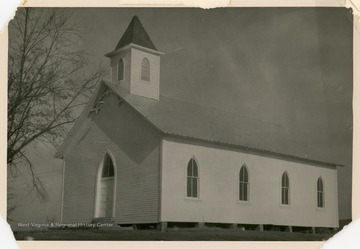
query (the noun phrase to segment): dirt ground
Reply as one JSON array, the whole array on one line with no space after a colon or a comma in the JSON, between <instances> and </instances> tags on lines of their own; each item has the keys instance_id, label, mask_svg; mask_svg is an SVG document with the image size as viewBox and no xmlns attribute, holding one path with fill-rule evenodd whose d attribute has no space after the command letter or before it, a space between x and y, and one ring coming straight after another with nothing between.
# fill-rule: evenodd
<instances>
[{"instance_id":1,"label":"dirt ground","mask_svg":"<svg viewBox=\"0 0 360 249\"><path fill-rule=\"evenodd\" d=\"M22 231L14 232L15 238L18 240L25 240L29 239L38 240L64 240L103 241L319 241L326 240L334 235L332 234L313 234L267 231L245 231L238 229L204 228L201 229L195 228L182 229L169 229L163 232L155 230L103 230L93 229L83 230L73 229L34 231Z\"/></svg>"}]
</instances>

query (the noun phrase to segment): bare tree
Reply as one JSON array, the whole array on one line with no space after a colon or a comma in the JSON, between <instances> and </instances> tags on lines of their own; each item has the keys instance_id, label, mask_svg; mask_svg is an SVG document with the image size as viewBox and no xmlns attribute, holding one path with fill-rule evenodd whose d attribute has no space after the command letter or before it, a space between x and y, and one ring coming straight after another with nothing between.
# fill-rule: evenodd
<instances>
[{"instance_id":1,"label":"bare tree","mask_svg":"<svg viewBox=\"0 0 360 249\"><path fill-rule=\"evenodd\" d=\"M79 107L84 104L96 86L99 79L106 73L104 68L98 66L94 71L88 64L87 55L85 51L77 47L77 42L81 37L80 29L72 20L71 15L60 9L44 9L20 8L14 20L9 23L8 94L8 122L7 167L10 174L15 173L20 162L28 166L32 174L32 188L44 202L47 198L47 193L44 186L34 172L32 164L25 152L28 145L37 141L55 144L66 134L69 125L76 120Z\"/></svg>"}]
</instances>

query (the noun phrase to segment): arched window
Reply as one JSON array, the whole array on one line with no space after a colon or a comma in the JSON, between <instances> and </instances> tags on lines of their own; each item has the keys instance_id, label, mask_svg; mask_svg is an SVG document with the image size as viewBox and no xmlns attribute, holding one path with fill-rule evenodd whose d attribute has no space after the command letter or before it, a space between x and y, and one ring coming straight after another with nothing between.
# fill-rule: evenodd
<instances>
[{"instance_id":1,"label":"arched window","mask_svg":"<svg viewBox=\"0 0 360 249\"><path fill-rule=\"evenodd\" d=\"M249 182L248 177L248 173L247 169L245 165L243 165L240 170L239 177L239 200L242 201L248 201L248 196L249 186L248 188Z\"/></svg>"},{"instance_id":2,"label":"arched window","mask_svg":"<svg viewBox=\"0 0 360 249\"><path fill-rule=\"evenodd\" d=\"M282 176L281 183L281 191L281 204L288 205L289 205L289 178L286 172L284 172Z\"/></svg>"},{"instance_id":3,"label":"arched window","mask_svg":"<svg viewBox=\"0 0 360 249\"><path fill-rule=\"evenodd\" d=\"M104 165L102 171L101 178L106 178L115 176L114 175L114 168L112 160L109 155L106 155L104 161Z\"/></svg>"},{"instance_id":4,"label":"arched window","mask_svg":"<svg viewBox=\"0 0 360 249\"><path fill-rule=\"evenodd\" d=\"M324 193L323 182L320 176L317 181L317 207L322 208L324 207Z\"/></svg>"},{"instance_id":5,"label":"arched window","mask_svg":"<svg viewBox=\"0 0 360 249\"><path fill-rule=\"evenodd\" d=\"M121 58L118 63L117 78L118 81L122 81L124 78L124 62Z\"/></svg>"},{"instance_id":6,"label":"arched window","mask_svg":"<svg viewBox=\"0 0 360 249\"><path fill-rule=\"evenodd\" d=\"M117 64L113 64L115 65L112 65L111 70L111 76L112 82L116 82L117 72Z\"/></svg>"},{"instance_id":7,"label":"arched window","mask_svg":"<svg viewBox=\"0 0 360 249\"><path fill-rule=\"evenodd\" d=\"M192 157L189 162L187 168L187 197L189 197L198 198L199 194L198 188L199 184L199 180L198 167L196 162Z\"/></svg>"},{"instance_id":8,"label":"arched window","mask_svg":"<svg viewBox=\"0 0 360 249\"><path fill-rule=\"evenodd\" d=\"M150 82L150 64L148 59L146 58L145 57L142 61L141 66L141 80Z\"/></svg>"}]
</instances>

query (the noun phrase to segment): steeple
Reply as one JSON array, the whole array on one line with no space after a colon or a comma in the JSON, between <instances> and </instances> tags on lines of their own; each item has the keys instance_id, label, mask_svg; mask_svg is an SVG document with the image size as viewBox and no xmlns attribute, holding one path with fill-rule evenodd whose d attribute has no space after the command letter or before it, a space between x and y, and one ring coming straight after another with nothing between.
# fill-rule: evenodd
<instances>
[{"instance_id":1,"label":"steeple","mask_svg":"<svg viewBox=\"0 0 360 249\"><path fill-rule=\"evenodd\" d=\"M158 51L157 50L146 31L145 30L142 24L137 16L134 16L131 21L129 25L121 38L118 43L115 49L116 50L132 43L138 45L151 49Z\"/></svg>"},{"instance_id":2,"label":"steeple","mask_svg":"<svg viewBox=\"0 0 360 249\"><path fill-rule=\"evenodd\" d=\"M110 58L111 72L111 78L114 83L120 84L132 94L159 100L160 78L160 57L163 53L158 51L137 16L134 16L131 21L126 30L115 47L115 50L105 55Z\"/></svg>"}]
</instances>

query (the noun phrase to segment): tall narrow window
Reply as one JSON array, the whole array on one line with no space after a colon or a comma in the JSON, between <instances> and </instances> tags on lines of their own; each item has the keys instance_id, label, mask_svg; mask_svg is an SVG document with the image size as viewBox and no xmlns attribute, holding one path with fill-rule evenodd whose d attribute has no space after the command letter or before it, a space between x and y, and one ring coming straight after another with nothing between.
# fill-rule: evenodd
<instances>
[{"instance_id":1,"label":"tall narrow window","mask_svg":"<svg viewBox=\"0 0 360 249\"><path fill-rule=\"evenodd\" d=\"M113 66L112 64L111 70L112 82L116 82L117 72L117 66L115 63Z\"/></svg>"},{"instance_id":2,"label":"tall narrow window","mask_svg":"<svg viewBox=\"0 0 360 249\"><path fill-rule=\"evenodd\" d=\"M249 186L248 188L249 183L248 178L248 173L247 169L245 165L243 165L240 170L239 177L239 200L242 201L248 201L248 194Z\"/></svg>"},{"instance_id":3,"label":"tall narrow window","mask_svg":"<svg viewBox=\"0 0 360 249\"><path fill-rule=\"evenodd\" d=\"M199 194L198 192L199 180L198 167L196 161L192 158L189 162L187 168L187 197L191 197L198 198Z\"/></svg>"},{"instance_id":4,"label":"tall narrow window","mask_svg":"<svg viewBox=\"0 0 360 249\"><path fill-rule=\"evenodd\" d=\"M104 164L102 172L101 178L113 177L114 175L114 168L112 160L109 155L106 155L105 159L104 160Z\"/></svg>"},{"instance_id":5,"label":"tall narrow window","mask_svg":"<svg viewBox=\"0 0 360 249\"><path fill-rule=\"evenodd\" d=\"M324 193L323 182L320 176L317 181L317 207L322 208L324 207Z\"/></svg>"},{"instance_id":6,"label":"tall narrow window","mask_svg":"<svg viewBox=\"0 0 360 249\"><path fill-rule=\"evenodd\" d=\"M281 190L281 203L285 205L289 205L289 180L288 176L286 172L284 172L282 176L281 185L282 185Z\"/></svg>"},{"instance_id":7,"label":"tall narrow window","mask_svg":"<svg viewBox=\"0 0 360 249\"><path fill-rule=\"evenodd\" d=\"M121 58L118 63L117 78L118 81L122 81L124 78L124 62Z\"/></svg>"},{"instance_id":8,"label":"tall narrow window","mask_svg":"<svg viewBox=\"0 0 360 249\"><path fill-rule=\"evenodd\" d=\"M141 66L141 80L150 82L150 64L148 59L146 58L145 57L142 61Z\"/></svg>"}]
</instances>

